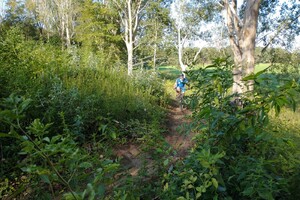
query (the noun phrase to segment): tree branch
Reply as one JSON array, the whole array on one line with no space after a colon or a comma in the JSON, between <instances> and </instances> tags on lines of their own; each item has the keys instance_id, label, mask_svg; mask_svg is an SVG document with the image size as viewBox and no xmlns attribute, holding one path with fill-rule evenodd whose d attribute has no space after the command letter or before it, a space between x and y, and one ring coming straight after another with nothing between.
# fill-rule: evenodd
<instances>
[{"instance_id":1,"label":"tree branch","mask_svg":"<svg viewBox=\"0 0 300 200\"><path fill-rule=\"evenodd\" d=\"M300 13L299 15L295 17L295 18L290 21L289 20L291 19L287 19L281 24L280 24L279 28L277 30L276 34L272 37L271 38L264 48L260 51L263 52L264 52L273 41L281 32L283 30L295 21L300 17ZM268 35L267 33L265 36ZM262 40L261 38L260 40Z\"/></svg>"}]
</instances>

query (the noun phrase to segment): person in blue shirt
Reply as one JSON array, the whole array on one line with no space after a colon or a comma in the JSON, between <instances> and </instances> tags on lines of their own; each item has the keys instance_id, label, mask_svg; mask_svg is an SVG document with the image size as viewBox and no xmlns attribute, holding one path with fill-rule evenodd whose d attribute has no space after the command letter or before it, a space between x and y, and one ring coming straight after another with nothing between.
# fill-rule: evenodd
<instances>
[{"instance_id":1,"label":"person in blue shirt","mask_svg":"<svg viewBox=\"0 0 300 200\"><path fill-rule=\"evenodd\" d=\"M188 80L186 79L184 74L182 74L184 73L180 74L179 78L177 78L174 85L174 89L176 90L178 96L180 93L181 92L184 96L184 94L186 90L185 86L188 82Z\"/></svg>"}]
</instances>

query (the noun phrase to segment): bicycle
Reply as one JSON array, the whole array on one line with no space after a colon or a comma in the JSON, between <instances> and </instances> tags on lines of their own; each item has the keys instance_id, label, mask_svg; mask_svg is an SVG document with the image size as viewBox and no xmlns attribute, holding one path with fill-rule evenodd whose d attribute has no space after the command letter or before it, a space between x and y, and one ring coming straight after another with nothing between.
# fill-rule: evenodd
<instances>
[{"instance_id":1,"label":"bicycle","mask_svg":"<svg viewBox=\"0 0 300 200\"><path fill-rule=\"evenodd\" d=\"M182 112L183 110L184 98L184 94L181 90L181 88L179 92L179 93L176 98L178 99L179 107Z\"/></svg>"}]
</instances>

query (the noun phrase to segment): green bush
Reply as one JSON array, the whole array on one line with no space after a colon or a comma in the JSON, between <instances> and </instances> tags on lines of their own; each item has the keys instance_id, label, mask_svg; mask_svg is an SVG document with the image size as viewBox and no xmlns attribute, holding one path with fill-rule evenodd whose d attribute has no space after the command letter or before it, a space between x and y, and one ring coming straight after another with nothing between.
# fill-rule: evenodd
<instances>
[{"instance_id":1,"label":"green bush","mask_svg":"<svg viewBox=\"0 0 300 200\"><path fill-rule=\"evenodd\" d=\"M117 169L119 164L105 158L98 159L98 156L92 156L75 142L74 138L66 126L63 132L54 136L49 132L49 128L54 124L43 124L40 119L34 119L26 128L22 121L26 118L26 111L29 109L32 102L30 99L25 99L15 95L11 95L1 103L7 107L0 111L0 121L10 125L11 128L9 132L0 134L0 138L13 138L19 142L21 148L17 154L21 155L18 165L22 172L24 179L30 180L30 190L29 195L33 198L54 198L62 192L69 191L71 196L78 196L82 199L90 195L104 197L105 190L105 186L109 184L112 180L112 175ZM13 190L19 189L13 196L17 196L24 192L25 188L20 186L17 188L13 188ZM5 196L9 195L13 192L7 192ZM88 189L84 190L85 186Z\"/></svg>"},{"instance_id":2,"label":"green bush","mask_svg":"<svg viewBox=\"0 0 300 200\"><path fill-rule=\"evenodd\" d=\"M183 164L178 166L176 170L168 174L168 182L169 188L168 193L184 199L276 199L280 198L287 199L293 199L293 193L295 185L298 180L299 166L295 146L292 140L278 136L277 132L269 123L269 111L273 109L279 114L282 107L287 105L295 108L295 102L293 98L299 86L292 80L285 80L276 85L270 83L271 79L267 78L260 72L244 79L254 79L258 87L248 98L242 97L242 107L232 102L236 97L229 94L232 83L231 72L231 65L222 59L218 59L210 66L193 72L193 80L197 80L195 92L191 101L194 106L193 130L199 132L196 138L196 145L191 154ZM270 86L262 90L258 86L266 85Z\"/></svg>"},{"instance_id":3,"label":"green bush","mask_svg":"<svg viewBox=\"0 0 300 200\"><path fill-rule=\"evenodd\" d=\"M0 96L1 100L0 109L0 130L1 158L5 164L0 166L1 186L0 195L19 195L24 192L24 187L28 184L33 191L29 192L33 198L41 194L41 190L47 190L45 198L57 196L57 192L69 191L65 198L73 197L86 198L103 197L103 188L110 184L108 180L112 179L112 175L117 168L116 163L108 158L99 160L99 154L105 153L109 155L108 148L118 142L123 142L127 139L145 141L154 132L161 132L161 119L164 114L160 106L166 102L162 82L158 80L155 74L142 75L138 71L136 77L129 77L121 66L117 67L104 66L106 61L101 60L104 55L93 54L87 59L81 59L81 51L64 51L48 44L30 41L26 41L19 29L13 28L1 34L0 53ZM86 151L81 147L88 144L91 152ZM13 188L7 186L7 183L12 184L21 183ZM77 173L82 175L75 178ZM23 177L24 181L17 181Z\"/></svg>"},{"instance_id":4,"label":"green bush","mask_svg":"<svg viewBox=\"0 0 300 200\"><path fill-rule=\"evenodd\" d=\"M109 117L116 120L126 122L127 119L135 119L139 118L144 119L151 120L155 118L152 113L160 112L157 104L163 104L165 100L163 85L154 75L149 74L145 76L140 73L134 78L128 77L125 71L119 68L112 68L100 66L102 56L92 55L88 61L80 59L80 51L73 50L70 54L50 45L42 44L37 42L25 41L19 29L11 29L3 37L4 41L0 46L0 50L1 58L6 62L1 62L0 76L4 78L1 81L1 97L7 97L10 93L15 93L32 99L34 106L29 114L32 119L39 118L46 123L50 122L54 123L56 128L62 128L59 120L59 113L64 113L66 121L72 131L82 138L97 131L99 123L97 117Z\"/></svg>"}]
</instances>

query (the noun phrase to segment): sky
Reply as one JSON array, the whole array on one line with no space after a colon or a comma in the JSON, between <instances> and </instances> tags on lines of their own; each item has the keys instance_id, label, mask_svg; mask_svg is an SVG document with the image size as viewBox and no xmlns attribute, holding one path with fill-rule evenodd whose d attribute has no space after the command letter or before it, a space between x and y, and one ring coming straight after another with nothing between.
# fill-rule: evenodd
<instances>
[{"instance_id":1,"label":"sky","mask_svg":"<svg viewBox=\"0 0 300 200\"><path fill-rule=\"evenodd\" d=\"M0 0L0 16L2 17L4 14L5 4L5 0Z\"/></svg>"}]
</instances>

